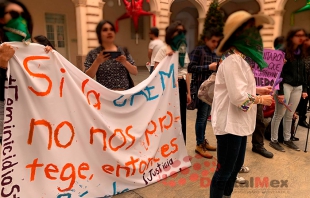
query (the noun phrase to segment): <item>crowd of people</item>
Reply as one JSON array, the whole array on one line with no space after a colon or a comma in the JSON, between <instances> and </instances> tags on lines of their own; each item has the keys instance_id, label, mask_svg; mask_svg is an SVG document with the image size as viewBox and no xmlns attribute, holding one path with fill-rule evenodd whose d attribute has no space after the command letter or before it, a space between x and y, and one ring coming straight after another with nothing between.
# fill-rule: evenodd
<instances>
[{"instance_id":1,"label":"crowd of people","mask_svg":"<svg viewBox=\"0 0 310 198\"><path fill-rule=\"evenodd\" d=\"M211 182L210 193L211 198L230 197L239 172L248 172L250 168L243 166L245 155L247 137L252 134L252 151L268 158L273 158L273 153L264 148L264 139L266 128L264 117L265 106L273 106L270 125L270 146L278 151L284 152L282 145L297 151L301 150L293 143L299 139L291 133L293 122L299 115L299 126L310 127L306 120L309 101L308 97L310 82L310 35L303 28L297 28L290 30L286 37L281 36L275 39L274 48L285 53L284 65L281 74L280 89L274 92L270 86L264 87L256 87L253 68L256 63L262 70L268 66L263 57L263 44L260 31L264 24L272 24L273 20L269 16L261 14L252 15L245 11L238 11L229 16L224 27L224 32L210 28L202 37L203 45L197 47L191 52L187 53L186 30L183 24L177 20L166 27L165 42L159 39L159 28L151 27L149 34L151 40L148 51L148 56L150 63L150 73L155 72L158 65L165 57L178 52L178 82L182 131L183 137L186 145L186 113L189 105L194 104L193 109L197 109L195 126L196 142L195 152L206 158L214 157L209 151L217 151L218 165ZM120 91L132 88L134 84L130 75L138 75L138 69L128 49L115 44L115 28L113 22L103 20L98 23L96 30L99 46L88 53L84 64L85 68L85 74L97 80L102 85L109 89ZM42 35L31 37L33 28L32 18L26 7L19 0L0 0L0 35L1 43L10 41L20 41L26 44L32 41L44 45L47 53L56 49L48 39ZM0 127L3 126L6 71L8 66L8 61L14 56L14 48L5 43L0 46L0 79L1 83L0 100ZM217 72L214 91L214 97L212 107L197 98L197 88L215 72ZM213 132L217 140L217 146L211 146L205 135L207 120L211 113ZM1 139L3 131L1 130L0 135ZM282 126L283 130L278 131Z\"/></svg>"}]
</instances>

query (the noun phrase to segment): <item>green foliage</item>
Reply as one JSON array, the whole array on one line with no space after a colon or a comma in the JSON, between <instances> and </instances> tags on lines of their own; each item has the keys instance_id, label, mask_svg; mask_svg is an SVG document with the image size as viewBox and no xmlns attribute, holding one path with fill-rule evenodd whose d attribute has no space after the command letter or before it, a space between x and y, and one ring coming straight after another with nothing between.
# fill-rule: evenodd
<instances>
[{"instance_id":1,"label":"green foliage","mask_svg":"<svg viewBox=\"0 0 310 198\"><path fill-rule=\"evenodd\" d=\"M218 0L213 0L213 1L210 5L208 12L207 12L205 21L203 31L200 37L200 44L204 44L204 40L206 33L212 29L216 31L223 32L224 22L224 16L219 6Z\"/></svg>"}]
</instances>

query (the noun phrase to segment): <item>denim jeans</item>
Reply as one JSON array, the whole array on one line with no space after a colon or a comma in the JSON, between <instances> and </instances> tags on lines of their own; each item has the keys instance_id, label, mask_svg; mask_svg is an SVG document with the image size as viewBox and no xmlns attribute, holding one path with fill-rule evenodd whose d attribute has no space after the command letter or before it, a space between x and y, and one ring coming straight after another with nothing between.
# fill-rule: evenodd
<instances>
[{"instance_id":1,"label":"denim jeans","mask_svg":"<svg viewBox=\"0 0 310 198\"><path fill-rule=\"evenodd\" d=\"M150 66L150 71L149 71L150 73L151 75L154 70L154 66Z\"/></svg>"},{"instance_id":2,"label":"denim jeans","mask_svg":"<svg viewBox=\"0 0 310 198\"><path fill-rule=\"evenodd\" d=\"M286 141L290 140L291 134L291 128L293 115L299 103L302 92L302 86L294 87L288 84L284 83L283 88L284 86L284 95L286 102L286 104L291 104L290 108L291 112L284 107L283 105L278 102L277 96L275 93L275 110L273 118L271 124L271 141L277 141L278 139L278 132L280 123L283 117L283 133L284 141Z\"/></svg>"},{"instance_id":3,"label":"denim jeans","mask_svg":"<svg viewBox=\"0 0 310 198\"><path fill-rule=\"evenodd\" d=\"M266 127L265 127L263 111L263 105L259 105L261 104L257 105L257 109L256 124L255 129L252 135L252 147L256 149L260 149L264 147L264 135Z\"/></svg>"},{"instance_id":4,"label":"denim jeans","mask_svg":"<svg viewBox=\"0 0 310 198\"><path fill-rule=\"evenodd\" d=\"M246 146L247 136L238 136L230 134L216 136L217 140L217 158L218 156L217 168L214 174L211 182L210 193L210 198L221 198L224 196L222 195L229 196L232 194L238 172L239 172L244 162Z\"/></svg>"},{"instance_id":5,"label":"denim jeans","mask_svg":"<svg viewBox=\"0 0 310 198\"><path fill-rule=\"evenodd\" d=\"M199 106L197 109L196 124L195 122L196 139L197 145L203 144L205 140L205 132L207 124L207 119L210 114L211 110L211 106L205 102L199 101Z\"/></svg>"}]
</instances>

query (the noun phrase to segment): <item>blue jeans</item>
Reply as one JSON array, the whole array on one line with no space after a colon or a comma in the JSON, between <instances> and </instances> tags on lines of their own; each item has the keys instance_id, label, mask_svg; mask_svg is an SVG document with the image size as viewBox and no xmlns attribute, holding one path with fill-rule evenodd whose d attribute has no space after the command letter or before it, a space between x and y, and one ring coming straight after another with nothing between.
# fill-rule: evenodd
<instances>
[{"instance_id":1,"label":"blue jeans","mask_svg":"<svg viewBox=\"0 0 310 198\"><path fill-rule=\"evenodd\" d=\"M217 140L217 158L218 156L217 168L214 174L211 182L210 193L210 198L221 198L224 196L222 195L229 196L232 194L235 182L237 175L241 168L244 162L246 146L247 136L238 136L230 134L216 136Z\"/></svg>"},{"instance_id":2,"label":"blue jeans","mask_svg":"<svg viewBox=\"0 0 310 198\"><path fill-rule=\"evenodd\" d=\"M210 114L211 110L211 106L204 102L200 101L199 102L200 104L198 108L197 109L197 114L195 126L196 135L196 139L197 145L203 144L205 140L205 132L207 124L207 119Z\"/></svg>"},{"instance_id":3,"label":"blue jeans","mask_svg":"<svg viewBox=\"0 0 310 198\"><path fill-rule=\"evenodd\" d=\"M150 71L149 71L150 73L151 75L154 70L154 66L150 66Z\"/></svg>"}]
</instances>

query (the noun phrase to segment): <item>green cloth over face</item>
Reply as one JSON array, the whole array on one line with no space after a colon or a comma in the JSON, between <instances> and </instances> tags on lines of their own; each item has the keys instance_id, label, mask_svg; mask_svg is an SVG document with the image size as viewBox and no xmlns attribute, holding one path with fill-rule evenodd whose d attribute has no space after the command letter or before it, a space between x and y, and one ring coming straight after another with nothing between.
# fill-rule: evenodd
<instances>
[{"instance_id":1,"label":"green cloth over face","mask_svg":"<svg viewBox=\"0 0 310 198\"><path fill-rule=\"evenodd\" d=\"M171 47L173 51L178 51L179 53L179 63L181 67L184 67L185 63L186 49L187 46L185 34L183 33L177 33L179 34L174 37L173 36L172 42L170 46Z\"/></svg>"},{"instance_id":2,"label":"green cloth over face","mask_svg":"<svg viewBox=\"0 0 310 198\"><path fill-rule=\"evenodd\" d=\"M229 45L234 47L243 54L249 57L256 63L257 63L261 70L269 66L268 65L265 61L263 57L263 43L262 38L259 31L256 27L252 27L250 28L245 30L238 36L232 40L230 41Z\"/></svg>"},{"instance_id":3,"label":"green cloth over face","mask_svg":"<svg viewBox=\"0 0 310 198\"><path fill-rule=\"evenodd\" d=\"M5 34L9 41L18 41L23 42L27 44L29 44L31 40L31 37L28 31L27 22L23 17L19 16L18 18L12 19L3 27L5 31Z\"/></svg>"}]
</instances>

